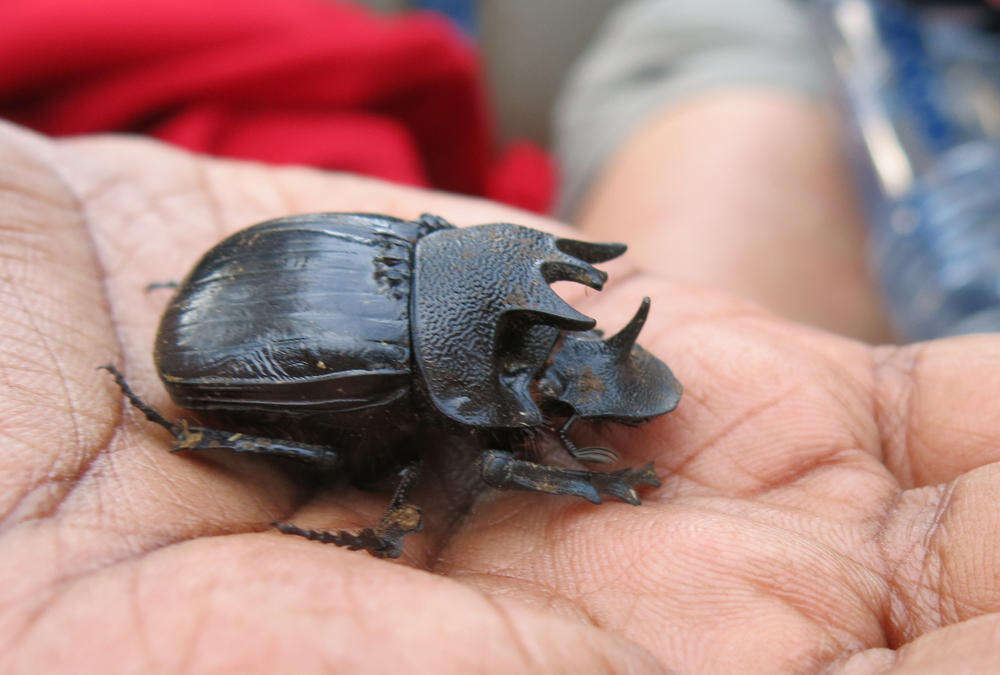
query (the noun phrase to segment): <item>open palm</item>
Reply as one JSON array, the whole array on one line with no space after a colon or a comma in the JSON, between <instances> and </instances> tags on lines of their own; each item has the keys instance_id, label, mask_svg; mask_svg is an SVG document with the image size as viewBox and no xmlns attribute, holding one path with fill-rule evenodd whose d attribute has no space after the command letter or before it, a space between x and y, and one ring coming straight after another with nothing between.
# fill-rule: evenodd
<instances>
[{"instance_id":1,"label":"open palm","mask_svg":"<svg viewBox=\"0 0 1000 675\"><path fill-rule=\"evenodd\" d=\"M129 408L109 377L94 367L111 361L122 367L134 388L169 416L179 416L155 376L150 356L153 334L167 294L145 293L147 282L180 278L205 249L236 229L279 214L324 210L374 211L408 218L429 210L461 224L506 220L549 229L559 226L490 204L343 176L211 161L138 140L84 139L55 143L6 127L0 137L0 506L0 661L3 670L145 671L218 669L301 672L323 669L616 672L855 669L995 662L1000 618L1000 398L1000 340L982 336L901 348L874 348L779 320L740 300L674 284L616 261L604 293L566 288L572 303L613 330L626 321L645 294L654 302L641 342L669 364L686 388L679 410L637 429L580 427L581 440L599 440L617 449L629 466L654 461L664 486L643 491L643 507L477 488L470 502L438 508L441 523L409 538L397 563L276 533L266 524L278 519L321 529L355 529L375 523L387 498L303 480L300 472L259 459L169 454L170 437Z\"/></svg>"}]
</instances>

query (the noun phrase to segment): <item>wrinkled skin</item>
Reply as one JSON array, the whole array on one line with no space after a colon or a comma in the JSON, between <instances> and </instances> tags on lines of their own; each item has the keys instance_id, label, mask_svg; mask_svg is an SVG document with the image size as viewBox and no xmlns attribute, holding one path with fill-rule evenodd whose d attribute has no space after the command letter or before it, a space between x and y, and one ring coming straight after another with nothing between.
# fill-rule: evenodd
<instances>
[{"instance_id":1,"label":"wrinkled skin","mask_svg":"<svg viewBox=\"0 0 1000 675\"><path fill-rule=\"evenodd\" d=\"M601 440L616 448L629 466L655 460L665 486L644 491L642 507L484 490L463 521L412 536L397 563L276 533L266 525L276 518L311 527L355 529L375 522L386 499L341 485L327 490L308 488L265 460L168 454L169 437L130 408L98 364L120 364L136 390L170 416L178 416L151 368L151 342L167 293L144 293L146 283L179 278L212 243L241 226L286 213L319 210L366 210L410 217L429 210L460 224L506 220L554 230L560 226L495 205L319 172L217 162L135 139L80 139L54 143L6 126L0 130L0 536L0 671L160 671L219 669L298 672L335 668L415 668L427 672L657 672L879 670L887 666L997 668L1000 609L1000 340L987 336L881 349L784 321L750 303L629 268L629 256L606 266L613 279L601 294L567 286L566 298L613 330L626 322L644 294L654 300L641 343L668 363L686 388L679 410L637 429L581 427L581 440Z\"/></svg>"}]
</instances>

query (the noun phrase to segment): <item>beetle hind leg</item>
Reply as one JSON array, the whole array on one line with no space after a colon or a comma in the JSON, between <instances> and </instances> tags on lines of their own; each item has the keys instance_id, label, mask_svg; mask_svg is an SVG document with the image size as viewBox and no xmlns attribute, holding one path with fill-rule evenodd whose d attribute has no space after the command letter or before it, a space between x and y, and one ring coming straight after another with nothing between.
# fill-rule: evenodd
<instances>
[{"instance_id":1,"label":"beetle hind leg","mask_svg":"<svg viewBox=\"0 0 1000 675\"><path fill-rule=\"evenodd\" d=\"M419 473L419 463L408 465L400 473L400 479L386 512L374 528L365 528L356 534L345 531L332 532L303 529L285 522L274 522L270 524L283 533L305 537L310 540L344 547L350 550L366 550L375 557L384 558L398 558L402 551L403 539L409 534L419 532L422 528L422 520L420 507L408 501L409 493Z\"/></svg>"},{"instance_id":2,"label":"beetle hind leg","mask_svg":"<svg viewBox=\"0 0 1000 675\"><path fill-rule=\"evenodd\" d=\"M184 418L176 422L171 422L135 394L120 371L112 365L104 365L99 367L111 373L119 387L132 406L141 411L148 420L165 428L175 438L176 443L171 452L194 450L225 449L240 453L259 454L293 458L331 469L339 467L342 462L341 456L332 448L272 438L260 437L205 427L190 426Z\"/></svg>"},{"instance_id":3,"label":"beetle hind leg","mask_svg":"<svg viewBox=\"0 0 1000 675\"><path fill-rule=\"evenodd\" d=\"M114 366L110 364L106 364L98 367L109 372L113 377L116 383L125 397L129 400L130 404L144 414L146 419L163 427L175 437L179 439L178 435L181 425L176 424L169 421L153 408L147 404L133 392L125 379L123 374Z\"/></svg>"},{"instance_id":4,"label":"beetle hind leg","mask_svg":"<svg viewBox=\"0 0 1000 675\"><path fill-rule=\"evenodd\" d=\"M570 469L544 465L517 459L509 453L489 449L483 454L481 476L488 485L498 489L515 489L545 493L577 496L596 504L602 503L601 494L611 495L632 505L638 505L642 502L635 488L641 485L660 487L660 482L651 462L640 468L628 468L609 473Z\"/></svg>"}]
</instances>

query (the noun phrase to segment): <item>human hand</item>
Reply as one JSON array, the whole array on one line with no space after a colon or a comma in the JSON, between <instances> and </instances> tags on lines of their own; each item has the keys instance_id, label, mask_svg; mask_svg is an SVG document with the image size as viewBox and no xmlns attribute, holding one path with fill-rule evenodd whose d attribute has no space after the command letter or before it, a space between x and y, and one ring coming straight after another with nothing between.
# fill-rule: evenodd
<instances>
[{"instance_id":1,"label":"human hand","mask_svg":"<svg viewBox=\"0 0 1000 675\"><path fill-rule=\"evenodd\" d=\"M891 341L892 333L876 281L870 272L866 249L866 229L842 147L841 130L829 103L749 83L705 92L667 106L633 131L594 182L577 218L582 229L594 239L620 239L633 246L633 261L670 275L672 279L737 294L796 321L874 343Z\"/></svg>"},{"instance_id":2,"label":"human hand","mask_svg":"<svg viewBox=\"0 0 1000 675\"><path fill-rule=\"evenodd\" d=\"M148 282L179 278L207 248L233 230L275 215L318 210L375 211L409 218L429 210L461 224L506 220L549 229L559 225L484 202L392 186L353 177L207 160L140 140L97 138L51 142L5 126L0 135L0 312L0 471L3 518L0 528L0 671L344 670L648 672L879 670L889 665L938 670L961 663L982 671L997 667L996 635L1000 628L999 391L1000 341L988 335L896 348L875 348L783 321L742 300L673 283L668 278L629 267L629 256L608 265L612 280L601 294L567 287L567 299L611 330L625 322L645 294L653 297L652 313L639 341L666 361L686 388L678 410L637 429L592 428L632 466L655 460L664 487L644 490L641 506L485 490L460 523L409 537L397 563L276 533L266 524L279 518L307 527L355 530L376 522L387 500L344 487L313 491L265 461L230 457L208 459L167 453L171 439L129 407L99 364L122 365L134 388L170 417L179 416L155 376L149 352L165 294L144 293Z\"/></svg>"}]
</instances>

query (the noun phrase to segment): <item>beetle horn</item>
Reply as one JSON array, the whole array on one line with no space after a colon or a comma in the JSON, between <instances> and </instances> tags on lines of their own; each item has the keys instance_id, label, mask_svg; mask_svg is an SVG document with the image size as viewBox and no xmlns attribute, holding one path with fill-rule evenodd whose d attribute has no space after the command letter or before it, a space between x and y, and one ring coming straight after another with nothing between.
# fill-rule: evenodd
<instances>
[{"instance_id":1,"label":"beetle horn","mask_svg":"<svg viewBox=\"0 0 1000 675\"><path fill-rule=\"evenodd\" d=\"M588 330L596 324L595 320L578 311L545 286L546 291L535 293L524 298L508 311L513 311L524 314L532 318L533 322L556 327L563 330Z\"/></svg>"},{"instance_id":2,"label":"beetle horn","mask_svg":"<svg viewBox=\"0 0 1000 675\"><path fill-rule=\"evenodd\" d=\"M556 281L572 281L586 285L597 290L601 290L608 274L597 269L589 263L598 262L613 256L603 247L612 245L596 244L552 237L547 246L548 250L540 260L540 271L547 284Z\"/></svg>"},{"instance_id":3,"label":"beetle horn","mask_svg":"<svg viewBox=\"0 0 1000 675\"><path fill-rule=\"evenodd\" d=\"M560 251L589 263L601 263L615 258L623 254L627 248L626 244L616 243L599 243L561 238L556 240L555 245Z\"/></svg>"},{"instance_id":4,"label":"beetle horn","mask_svg":"<svg viewBox=\"0 0 1000 675\"><path fill-rule=\"evenodd\" d=\"M644 297L637 311L628 324L613 336L604 341L614 354L617 361L623 361L629 356L640 332L644 325L648 316L651 302L649 297Z\"/></svg>"},{"instance_id":5,"label":"beetle horn","mask_svg":"<svg viewBox=\"0 0 1000 675\"><path fill-rule=\"evenodd\" d=\"M537 284L530 280L531 272L524 280L518 293L510 298L516 300L509 310L522 312L532 317L535 321L565 330L586 330L593 327L595 321L576 310L547 285L557 281L573 281L601 291L607 279L607 273L594 267L590 262L600 262L621 254L626 247L621 244L604 244L557 238L553 235L543 234L538 240L537 257L533 263L528 259L529 267L534 267L546 283Z\"/></svg>"}]
</instances>

